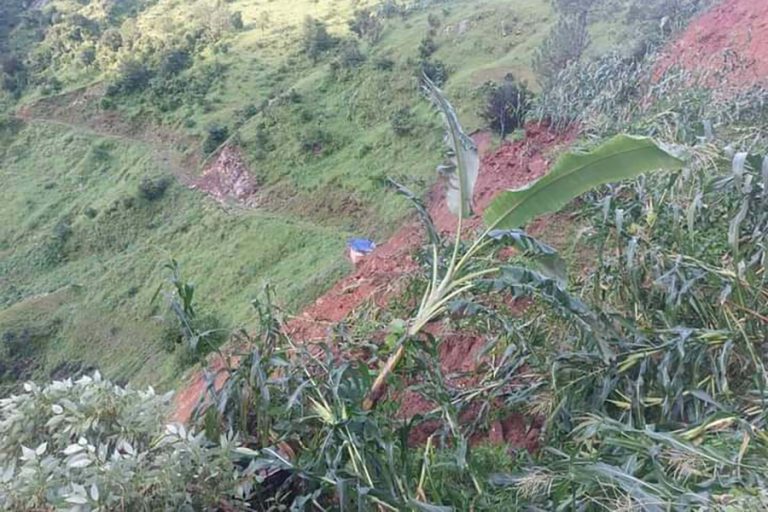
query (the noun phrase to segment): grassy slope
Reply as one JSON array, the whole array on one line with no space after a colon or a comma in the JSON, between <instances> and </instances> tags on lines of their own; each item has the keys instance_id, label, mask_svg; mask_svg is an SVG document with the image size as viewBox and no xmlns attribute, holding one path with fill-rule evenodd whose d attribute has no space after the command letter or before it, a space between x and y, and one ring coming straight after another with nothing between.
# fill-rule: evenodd
<instances>
[{"instance_id":1,"label":"grassy slope","mask_svg":"<svg viewBox=\"0 0 768 512\"><path fill-rule=\"evenodd\" d=\"M227 325L246 324L251 317L249 302L267 279L277 287L280 301L294 311L315 298L349 267L342 255L346 237L357 233L384 239L408 212L381 184L381 178L394 175L420 191L430 183L440 154L440 133L417 89L412 68L419 42L427 32L427 16L431 11L442 17L436 56L454 71L447 86L469 127L478 127L476 85L511 71L532 81L529 59L551 24L549 9L542 1L458 0L403 19L388 20L381 42L367 49L368 63L344 79L332 79L325 63L311 64L298 50L299 27L305 13L327 21L335 33L343 35L351 11L347 2L263 2L240 0L227 5L242 12L247 27L230 41L230 52L217 57L230 66L209 94L206 106L185 107L162 117L166 125L199 134L211 121L229 122L237 109L294 86L302 99L270 109L268 135L274 151L257 155L256 128L266 120L260 115L243 126L239 138L271 200L268 210L226 212L201 195L176 183L159 202L136 197L141 178L170 175L152 146L134 141L95 136L92 132L39 122L30 123L17 136L5 139L0 154L0 216L4 221L0 227L0 331L18 328L22 318L33 318L38 323L58 318L46 352L46 370L65 360L80 360L100 366L109 376L170 386L179 370L171 356L162 350L164 329L155 317L166 313L162 303L150 303L163 276L161 265L172 256L180 260L185 275L197 284L200 301ZM186 15L183 2L161 1L138 17L137 26L144 31L159 30ZM329 153L321 157L306 156L298 146L302 133L318 127L330 135ZM50 317L33 314L39 303L28 298L73 286L80 290L60 303ZM411 137L396 137L388 124L391 113L408 105L416 110L415 126ZM66 90L101 78L88 70L78 73L76 65L62 65ZM388 56L396 62L394 71L379 71L370 63L378 56ZM147 110L139 99L118 107L126 117ZM258 27L260 11L269 10L270 28ZM85 216L87 207L98 211L96 218Z\"/></svg>"}]
</instances>

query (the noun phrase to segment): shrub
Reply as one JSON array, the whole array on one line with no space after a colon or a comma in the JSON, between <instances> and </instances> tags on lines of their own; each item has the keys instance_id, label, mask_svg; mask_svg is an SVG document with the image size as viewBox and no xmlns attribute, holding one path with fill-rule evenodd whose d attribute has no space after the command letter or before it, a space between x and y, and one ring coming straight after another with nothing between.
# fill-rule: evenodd
<instances>
[{"instance_id":1,"label":"shrub","mask_svg":"<svg viewBox=\"0 0 768 512\"><path fill-rule=\"evenodd\" d=\"M412 111L409 107L403 107L393 113L390 117L390 123L395 134L399 136L405 136L411 134L414 128L415 121L415 117Z\"/></svg>"},{"instance_id":2,"label":"shrub","mask_svg":"<svg viewBox=\"0 0 768 512\"><path fill-rule=\"evenodd\" d=\"M369 9L364 9L355 11L353 19L348 22L351 31L362 39L366 39L372 43L378 41L381 36L383 26L379 17Z\"/></svg>"},{"instance_id":3,"label":"shrub","mask_svg":"<svg viewBox=\"0 0 768 512\"><path fill-rule=\"evenodd\" d=\"M488 83L483 88L486 98L484 107L480 114L492 130L503 137L520 127L524 124L526 115L531 105L531 95L526 86L516 82L509 74L501 84Z\"/></svg>"},{"instance_id":4,"label":"shrub","mask_svg":"<svg viewBox=\"0 0 768 512\"><path fill-rule=\"evenodd\" d=\"M4 58L0 66L2 69L1 81L2 89L8 92L15 98L20 97L28 82L28 72L26 67L20 59L14 56Z\"/></svg>"},{"instance_id":5,"label":"shrub","mask_svg":"<svg viewBox=\"0 0 768 512\"><path fill-rule=\"evenodd\" d=\"M147 86L152 74L151 70L143 63L135 59L130 59L121 63L119 67L117 76L108 89L108 94L113 95L121 93L128 94L142 90Z\"/></svg>"},{"instance_id":6,"label":"shrub","mask_svg":"<svg viewBox=\"0 0 768 512\"><path fill-rule=\"evenodd\" d=\"M439 29L442 23L441 20L438 15L434 13L430 13L428 16L427 21L431 31L434 32L438 29Z\"/></svg>"},{"instance_id":7,"label":"shrub","mask_svg":"<svg viewBox=\"0 0 768 512\"><path fill-rule=\"evenodd\" d=\"M437 50L438 48L437 44L431 36L426 36L421 42L419 46L419 55L422 60L425 60L432 56Z\"/></svg>"},{"instance_id":8,"label":"shrub","mask_svg":"<svg viewBox=\"0 0 768 512\"><path fill-rule=\"evenodd\" d=\"M155 178L143 177L138 186L139 197L148 201L155 201L161 199L172 182L168 177Z\"/></svg>"},{"instance_id":9,"label":"shrub","mask_svg":"<svg viewBox=\"0 0 768 512\"><path fill-rule=\"evenodd\" d=\"M80 62L86 66L89 66L95 62L96 56L96 52L94 48L90 47L87 47L81 50L79 54L79 58Z\"/></svg>"},{"instance_id":10,"label":"shrub","mask_svg":"<svg viewBox=\"0 0 768 512\"><path fill-rule=\"evenodd\" d=\"M326 25L321 21L315 19L308 15L305 19L303 27L302 44L305 52L311 60L316 61L320 58L320 56L337 45L338 40L328 33Z\"/></svg>"},{"instance_id":11,"label":"shrub","mask_svg":"<svg viewBox=\"0 0 768 512\"><path fill-rule=\"evenodd\" d=\"M169 77L175 75L190 67L192 63L191 57L188 51L184 49L172 49L167 51L162 55L160 63L160 72L162 76Z\"/></svg>"},{"instance_id":12,"label":"shrub","mask_svg":"<svg viewBox=\"0 0 768 512\"><path fill-rule=\"evenodd\" d=\"M331 69L335 71L344 70L350 70L359 67L365 62L366 58L364 54L361 51L357 42L353 40L347 40L342 44L337 56L331 64Z\"/></svg>"},{"instance_id":13,"label":"shrub","mask_svg":"<svg viewBox=\"0 0 768 512\"><path fill-rule=\"evenodd\" d=\"M212 154L220 145L226 141L229 136L229 128L225 125L215 124L208 127L206 137L203 144L203 152L206 154Z\"/></svg>"},{"instance_id":14,"label":"shrub","mask_svg":"<svg viewBox=\"0 0 768 512\"><path fill-rule=\"evenodd\" d=\"M22 125L22 121L16 118L6 114L0 114L0 136L11 135L15 135L20 129Z\"/></svg>"},{"instance_id":15,"label":"shrub","mask_svg":"<svg viewBox=\"0 0 768 512\"><path fill-rule=\"evenodd\" d=\"M123 39L121 34L119 30L115 28L109 28L102 33L100 40L101 45L107 48L113 52L117 52L123 45Z\"/></svg>"},{"instance_id":16,"label":"shrub","mask_svg":"<svg viewBox=\"0 0 768 512\"><path fill-rule=\"evenodd\" d=\"M6 510L205 510L210 509L239 510L246 507L237 495L244 496L254 477L253 468L242 471L232 464L232 456L239 443L232 437L223 435L215 445L202 435L175 425L164 426L171 395L158 396L151 388L141 391L118 386L95 374L75 380L56 381L44 387L29 383L24 385L24 393L0 400L0 466L3 476L0 480L0 506Z\"/></svg>"},{"instance_id":17,"label":"shrub","mask_svg":"<svg viewBox=\"0 0 768 512\"><path fill-rule=\"evenodd\" d=\"M316 156L320 156L325 154L329 151L329 147L332 143L333 139L330 133L320 128L310 128L299 135L299 145L302 152Z\"/></svg>"},{"instance_id":18,"label":"shrub","mask_svg":"<svg viewBox=\"0 0 768 512\"><path fill-rule=\"evenodd\" d=\"M582 12L577 15L564 14L559 19L535 54L533 61L533 67L541 82L545 87L557 74L571 63L579 60L583 53L590 43L589 35L587 29L587 12Z\"/></svg>"},{"instance_id":19,"label":"shrub","mask_svg":"<svg viewBox=\"0 0 768 512\"><path fill-rule=\"evenodd\" d=\"M230 18L230 24L233 29L238 30L243 30L244 26L242 15L241 11L236 11L231 13Z\"/></svg>"},{"instance_id":20,"label":"shrub","mask_svg":"<svg viewBox=\"0 0 768 512\"><path fill-rule=\"evenodd\" d=\"M35 343L29 330L22 328L23 329L5 331L0 338L0 382L15 383L30 378L36 366L36 348Z\"/></svg>"},{"instance_id":21,"label":"shrub","mask_svg":"<svg viewBox=\"0 0 768 512\"><path fill-rule=\"evenodd\" d=\"M391 58L385 56L381 56L376 58L373 62L374 67L379 70L384 71L390 71L394 69L395 63Z\"/></svg>"},{"instance_id":22,"label":"shrub","mask_svg":"<svg viewBox=\"0 0 768 512\"><path fill-rule=\"evenodd\" d=\"M448 78L449 72L446 64L438 60L425 60L420 62L419 74L423 73L438 86L444 85Z\"/></svg>"}]
</instances>

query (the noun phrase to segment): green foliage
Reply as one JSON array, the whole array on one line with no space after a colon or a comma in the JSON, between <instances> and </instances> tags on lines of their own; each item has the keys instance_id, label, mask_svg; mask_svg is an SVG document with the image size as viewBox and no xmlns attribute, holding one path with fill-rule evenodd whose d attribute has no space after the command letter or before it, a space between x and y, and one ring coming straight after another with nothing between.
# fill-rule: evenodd
<instances>
[{"instance_id":1,"label":"green foliage","mask_svg":"<svg viewBox=\"0 0 768 512\"><path fill-rule=\"evenodd\" d=\"M331 62L331 69L336 72L343 71L348 71L359 67L365 63L366 57L359 48L357 41L351 40L346 40L340 44L337 57Z\"/></svg>"},{"instance_id":2,"label":"green foliage","mask_svg":"<svg viewBox=\"0 0 768 512\"><path fill-rule=\"evenodd\" d=\"M144 63L134 59L128 59L120 64L114 81L110 86L107 93L108 95L125 94L130 94L144 89L149 85L149 81L153 75L152 70Z\"/></svg>"},{"instance_id":3,"label":"green foliage","mask_svg":"<svg viewBox=\"0 0 768 512\"><path fill-rule=\"evenodd\" d=\"M431 36L426 36L421 42L418 49L419 57L423 60L427 60L436 52L438 48L437 44Z\"/></svg>"},{"instance_id":4,"label":"green foliage","mask_svg":"<svg viewBox=\"0 0 768 512\"><path fill-rule=\"evenodd\" d=\"M383 24L378 15L370 9L366 8L364 9L356 10L352 19L348 22L350 30L360 38L373 43L377 42L380 38L383 27Z\"/></svg>"},{"instance_id":5,"label":"green foliage","mask_svg":"<svg viewBox=\"0 0 768 512\"><path fill-rule=\"evenodd\" d=\"M631 0L627 15L627 23L639 23L647 30L661 30L663 36L668 36L675 33L683 28L691 18L712 4L711 0L659 0L645 1Z\"/></svg>"},{"instance_id":6,"label":"green foliage","mask_svg":"<svg viewBox=\"0 0 768 512\"><path fill-rule=\"evenodd\" d=\"M242 17L242 12L238 11L233 11L230 16L230 23L233 29L238 30L244 30L244 23Z\"/></svg>"},{"instance_id":7,"label":"green foliage","mask_svg":"<svg viewBox=\"0 0 768 512\"><path fill-rule=\"evenodd\" d=\"M415 127L415 117L412 110L408 107L404 107L394 112L390 117L390 123L394 133L399 136L406 136L411 135Z\"/></svg>"},{"instance_id":8,"label":"green foliage","mask_svg":"<svg viewBox=\"0 0 768 512\"><path fill-rule=\"evenodd\" d=\"M439 60L425 60L420 62L420 65L417 74L426 76L439 87L443 86L447 81L449 74L449 70L446 64Z\"/></svg>"},{"instance_id":9,"label":"green foliage","mask_svg":"<svg viewBox=\"0 0 768 512\"><path fill-rule=\"evenodd\" d=\"M474 189L479 173L480 161L476 145L472 139L465 132L459 121L456 111L441 91L426 75L424 81L424 89L442 117L446 129L447 161L438 168L438 172L448 177L448 187L446 193L446 202L450 211L459 218L470 217L473 213L473 203Z\"/></svg>"},{"instance_id":10,"label":"green foliage","mask_svg":"<svg viewBox=\"0 0 768 512\"><path fill-rule=\"evenodd\" d=\"M562 156L547 175L523 189L503 192L489 205L484 214L486 223L496 228L519 228L537 216L559 210L575 197L591 189L609 182L632 178L641 174L659 169L672 170L680 169L684 162L648 139L625 136L617 136L589 153L569 153Z\"/></svg>"},{"instance_id":11,"label":"green foliage","mask_svg":"<svg viewBox=\"0 0 768 512\"><path fill-rule=\"evenodd\" d=\"M175 510L186 507L201 509L225 505L229 510L244 508L237 496L243 489L236 489L238 479L253 477L253 469L242 471L232 464L233 452L239 445L234 438L223 436L214 445L202 435L177 426L162 427L170 396L158 396L151 388L145 391L122 388L102 379L98 372L91 377L55 382L44 387L25 383L24 393L0 400L0 465L3 469L0 485L0 502L6 510L79 509Z\"/></svg>"},{"instance_id":12,"label":"green foliage","mask_svg":"<svg viewBox=\"0 0 768 512\"><path fill-rule=\"evenodd\" d=\"M195 285L183 280L177 260L173 260L164 266L170 273L168 280L171 289L165 293L169 310L173 316L173 325L170 332L165 332L167 346L174 348L174 345L181 345L181 361L184 366L197 362L205 355L215 350L226 341L229 335L217 317L211 313L200 313L196 307L195 298Z\"/></svg>"},{"instance_id":13,"label":"green foliage","mask_svg":"<svg viewBox=\"0 0 768 512\"><path fill-rule=\"evenodd\" d=\"M230 134L229 129L226 125L215 124L208 127L207 130L206 137L203 143L202 149L205 154L211 154L223 143L227 140Z\"/></svg>"},{"instance_id":14,"label":"green foliage","mask_svg":"<svg viewBox=\"0 0 768 512\"><path fill-rule=\"evenodd\" d=\"M481 89L486 98L484 107L480 114L492 130L503 137L517 129L523 126L532 101L532 95L524 84L517 83L509 74L501 84L487 83Z\"/></svg>"},{"instance_id":15,"label":"green foliage","mask_svg":"<svg viewBox=\"0 0 768 512\"><path fill-rule=\"evenodd\" d=\"M166 191L171 184L171 180L168 177L152 178L144 176L141 180L138 187L139 197L148 201L155 201L160 199L165 195Z\"/></svg>"},{"instance_id":16,"label":"green foliage","mask_svg":"<svg viewBox=\"0 0 768 512\"><path fill-rule=\"evenodd\" d=\"M302 43L304 51L309 58L313 61L317 61L320 57L338 44L338 39L331 35L328 31L325 23L308 16L304 20L302 36Z\"/></svg>"},{"instance_id":17,"label":"green foliage","mask_svg":"<svg viewBox=\"0 0 768 512\"><path fill-rule=\"evenodd\" d=\"M18 57L12 55L4 57L0 65L2 72L0 85L2 85L2 89L8 92L14 97L19 98L27 85L28 81L28 73L25 65Z\"/></svg>"},{"instance_id":18,"label":"green foliage","mask_svg":"<svg viewBox=\"0 0 768 512\"><path fill-rule=\"evenodd\" d=\"M577 14L569 14L563 13L542 44L534 57L532 65L539 81L544 87L555 78L557 74L569 64L579 60L590 43L587 20L587 11L581 11Z\"/></svg>"},{"instance_id":19,"label":"green foliage","mask_svg":"<svg viewBox=\"0 0 768 512\"><path fill-rule=\"evenodd\" d=\"M164 53L160 58L160 64L159 71L162 76L168 77L178 74L192 65L191 57L188 51L183 49L171 49Z\"/></svg>"}]
</instances>

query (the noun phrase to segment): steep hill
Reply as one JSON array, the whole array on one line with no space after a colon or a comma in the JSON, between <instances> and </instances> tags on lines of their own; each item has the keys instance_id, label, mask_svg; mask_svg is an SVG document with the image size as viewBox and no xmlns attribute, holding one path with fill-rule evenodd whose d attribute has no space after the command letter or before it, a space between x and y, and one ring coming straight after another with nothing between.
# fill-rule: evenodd
<instances>
[{"instance_id":1,"label":"steep hill","mask_svg":"<svg viewBox=\"0 0 768 512\"><path fill-rule=\"evenodd\" d=\"M169 315L162 295L152 301L166 274L161 267L173 257L180 261L185 278L194 281L207 328L228 328L250 322L249 302L267 281L273 284L283 305L295 310L308 303L350 268L343 256L345 240L355 234L383 241L408 213L383 181L390 176L421 192L431 185L440 154L440 135L416 84L421 41L429 41L428 60L437 73L448 73L447 85L465 117L478 127L479 85L510 72L535 84L529 62L553 20L550 8L538 1L424 2L419 5L385 7L361 38L348 31L354 10L345 2L198 2L146 1L88 4L59 0L30 4L22 11L7 3L9 25L1 40L10 51L4 59L2 173L3 187L0 249L3 283L0 301L8 319L0 328L6 334L45 332L34 372L47 372L63 363L96 365L112 376L168 384L187 363L170 356L175 319ZM75 286L79 294L40 324L17 321L14 312L27 307L29 297L56 292ZM208 154L227 139L238 148L238 158L226 160ZM308 57L306 46L312 36L330 48ZM233 188L246 188L245 196L227 197ZM305 16L322 21L319 35Z\"/></svg>"}]
</instances>

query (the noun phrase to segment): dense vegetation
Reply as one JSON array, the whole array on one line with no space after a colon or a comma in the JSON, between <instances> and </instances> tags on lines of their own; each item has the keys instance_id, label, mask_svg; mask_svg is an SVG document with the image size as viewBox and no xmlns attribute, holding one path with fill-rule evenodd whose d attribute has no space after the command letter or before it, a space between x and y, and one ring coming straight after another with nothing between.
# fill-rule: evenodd
<instances>
[{"instance_id":1,"label":"dense vegetation","mask_svg":"<svg viewBox=\"0 0 768 512\"><path fill-rule=\"evenodd\" d=\"M1 378L18 393L0 402L0 503L8 509L143 510L760 510L768 507L766 397L768 139L764 88L718 91L716 79L672 67L652 84L657 48L707 2L586 1L509 2L413 2L305 4L300 17L279 2L103 2L84 4L62 0L33 11L2 2L3 92L0 125L4 226L0 232ZM565 208L536 238L520 230L535 212L550 211L580 190L546 194L525 216L502 206L517 196L506 194L486 212L487 229L464 241L439 238L415 193L425 190L442 149L439 129L418 89L424 77L443 85L458 111L441 107L448 121L491 128L503 137L530 121L581 133L576 149L593 152L559 159L554 174L634 151L624 178L649 147L616 134L651 135L686 163L683 169L653 161L665 170L595 188ZM384 309L370 303L333 330L324 344L307 346L285 334L285 319L347 268L337 258L346 235L361 231L385 237L409 203L395 195L386 177L417 204L431 243L416 255L421 270L408 275L403 294ZM228 378L187 428L164 425L169 397L114 384L91 371L96 364L114 379L171 386L179 372L228 341L237 357L218 372ZM239 145L270 198L256 210L212 207L202 195L178 184L227 142ZM447 165L454 214L468 216L472 142L455 131ZM457 332L483 343L473 373L445 372L440 350ZM539 447L531 452L479 442L499 423L515 415ZM403 396L415 396L431 406L409 419L398 414ZM594 23L607 12L624 13L614 27ZM65 379L46 386L18 382L49 377ZM259 50L253 61L242 61L245 48ZM281 43L287 25L294 40Z\"/></svg>"}]
</instances>

